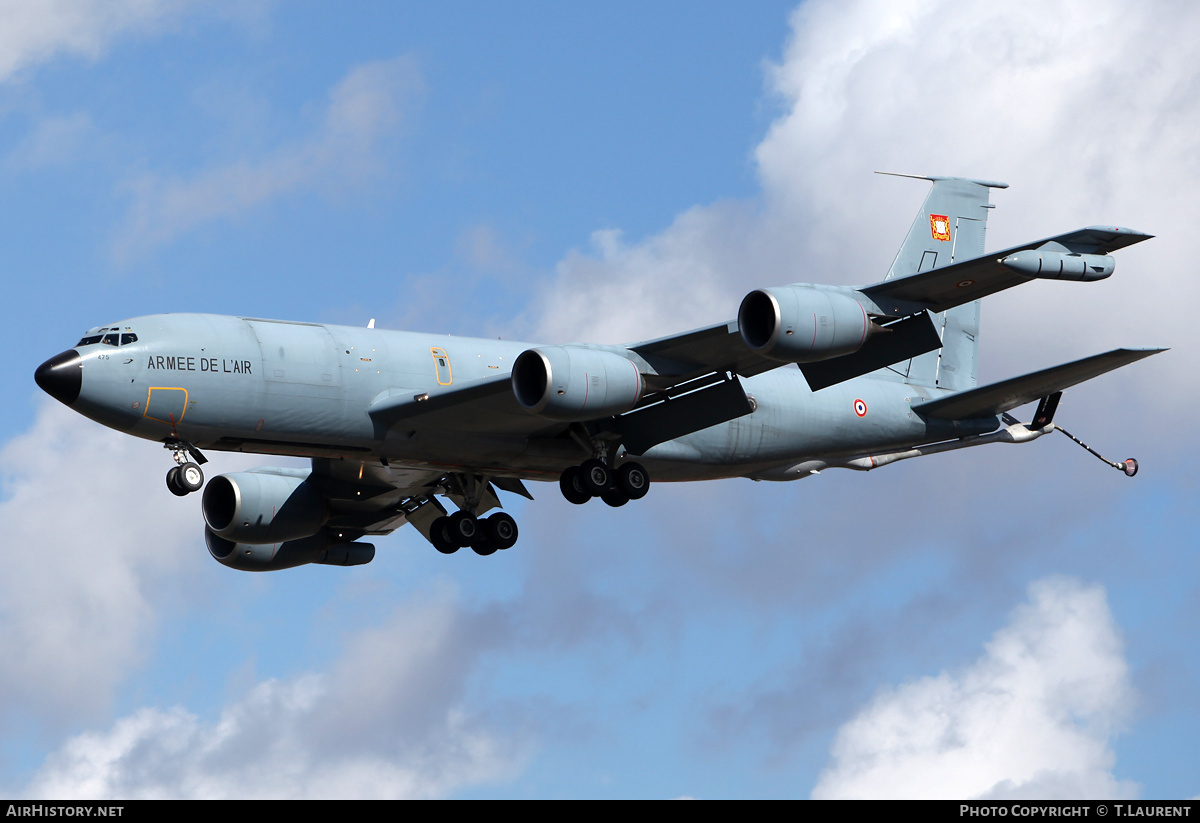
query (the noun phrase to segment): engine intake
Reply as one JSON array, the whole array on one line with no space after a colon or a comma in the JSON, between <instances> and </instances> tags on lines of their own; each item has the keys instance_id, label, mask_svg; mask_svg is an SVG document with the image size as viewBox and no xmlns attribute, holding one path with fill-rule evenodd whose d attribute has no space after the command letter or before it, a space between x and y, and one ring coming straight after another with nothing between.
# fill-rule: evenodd
<instances>
[{"instance_id":1,"label":"engine intake","mask_svg":"<svg viewBox=\"0 0 1200 823\"><path fill-rule=\"evenodd\" d=\"M259 544L272 544L308 537L317 533L328 517L324 497L308 481L306 475L299 475L248 471L217 476L208 482L203 494L202 511L207 527L217 536L236 543Z\"/></svg>"},{"instance_id":2,"label":"engine intake","mask_svg":"<svg viewBox=\"0 0 1200 823\"><path fill-rule=\"evenodd\" d=\"M753 291L744 298L738 312L739 329L746 345L759 354L777 361L793 363L813 362L850 354L859 350L878 326L871 321L863 305L843 292L817 288L805 284Z\"/></svg>"},{"instance_id":3,"label":"engine intake","mask_svg":"<svg viewBox=\"0 0 1200 823\"><path fill-rule=\"evenodd\" d=\"M610 351L577 347L554 346L526 350L515 360L512 375L512 384L515 397L522 407L538 415L559 421L584 421L618 414L632 409L642 397L644 381L636 365L629 359Z\"/></svg>"}]
</instances>

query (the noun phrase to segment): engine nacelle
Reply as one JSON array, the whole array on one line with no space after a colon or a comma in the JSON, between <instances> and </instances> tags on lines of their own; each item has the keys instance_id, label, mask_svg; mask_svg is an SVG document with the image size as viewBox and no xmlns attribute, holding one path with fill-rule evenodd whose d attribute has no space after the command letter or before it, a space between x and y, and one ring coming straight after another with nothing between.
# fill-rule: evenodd
<instances>
[{"instance_id":1,"label":"engine nacelle","mask_svg":"<svg viewBox=\"0 0 1200 823\"><path fill-rule=\"evenodd\" d=\"M739 329L746 345L759 354L774 360L793 363L813 362L850 354L859 350L877 327L870 319L863 305L845 293L802 285L752 291L744 298L738 312Z\"/></svg>"},{"instance_id":2,"label":"engine nacelle","mask_svg":"<svg viewBox=\"0 0 1200 823\"><path fill-rule=\"evenodd\" d=\"M244 571L274 571L312 563L343 566L360 565L371 562L375 554L375 548L372 544L352 542L338 542L323 533L281 543L261 544L240 543L221 537L213 532L211 528L205 528L205 540L210 554L219 562L228 567Z\"/></svg>"},{"instance_id":3,"label":"engine nacelle","mask_svg":"<svg viewBox=\"0 0 1200 823\"><path fill-rule=\"evenodd\" d=\"M583 421L617 414L633 409L644 392L644 381L636 365L628 359L610 351L567 346L553 346L526 350L515 360L512 372L513 391L519 404L531 412L551 419L563 421Z\"/></svg>"},{"instance_id":4,"label":"engine nacelle","mask_svg":"<svg viewBox=\"0 0 1200 823\"><path fill-rule=\"evenodd\" d=\"M202 512L209 529L217 536L236 543L257 544L275 544L315 535L327 519L327 509L324 498L309 482L305 473L290 474L249 471L217 476L209 481L203 493Z\"/></svg>"},{"instance_id":5,"label":"engine nacelle","mask_svg":"<svg viewBox=\"0 0 1200 823\"><path fill-rule=\"evenodd\" d=\"M1109 277L1115 271L1115 261L1110 255L1074 254L1048 250L1030 249L1014 253L1004 258L1000 261L1004 266L1025 276L1047 279L1057 279L1077 281L1094 281Z\"/></svg>"}]
</instances>

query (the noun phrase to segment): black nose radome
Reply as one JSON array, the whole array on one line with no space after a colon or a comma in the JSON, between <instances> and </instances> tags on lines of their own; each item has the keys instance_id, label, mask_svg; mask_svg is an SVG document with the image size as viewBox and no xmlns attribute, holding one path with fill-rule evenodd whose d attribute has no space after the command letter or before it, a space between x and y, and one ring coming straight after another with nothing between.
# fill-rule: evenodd
<instances>
[{"instance_id":1,"label":"black nose radome","mask_svg":"<svg viewBox=\"0 0 1200 823\"><path fill-rule=\"evenodd\" d=\"M80 393L82 381L82 358L76 350L68 350L51 358L38 367L35 373L35 381L40 388L53 397L68 406L75 402Z\"/></svg>"}]
</instances>

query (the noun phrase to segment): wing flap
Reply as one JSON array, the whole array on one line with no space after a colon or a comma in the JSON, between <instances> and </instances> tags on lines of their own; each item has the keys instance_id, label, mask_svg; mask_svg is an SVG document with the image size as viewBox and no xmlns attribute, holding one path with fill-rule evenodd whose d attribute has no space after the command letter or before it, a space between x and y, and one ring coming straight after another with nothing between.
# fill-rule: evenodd
<instances>
[{"instance_id":1,"label":"wing flap","mask_svg":"<svg viewBox=\"0 0 1200 823\"><path fill-rule=\"evenodd\" d=\"M1118 349L1076 361L913 406L913 410L923 416L947 420L956 420L997 415L1086 381L1113 370L1166 350L1162 348Z\"/></svg>"},{"instance_id":2,"label":"wing flap","mask_svg":"<svg viewBox=\"0 0 1200 823\"><path fill-rule=\"evenodd\" d=\"M640 455L653 446L751 413L753 409L737 376L674 398L668 398L657 404L622 415L615 420L615 429L622 434L622 441L629 454Z\"/></svg>"},{"instance_id":3,"label":"wing flap","mask_svg":"<svg viewBox=\"0 0 1200 823\"><path fill-rule=\"evenodd\" d=\"M885 326L886 333L873 335L860 350L852 354L828 360L806 363L799 366L813 392L940 348L943 342L928 312L921 313Z\"/></svg>"},{"instance_id":4,"label":"wing flap","mask_svg":"<svg viewBox=\"0 0 1200 823\"><path fill-rule=\"evenodd\" d=\"M411 430L435 430L443 432L484 433L501 436L529 436L545 434L562 428L562 424L533 415L519 405L511 388L510 374L501 375L430 390L403 388L394 388L377 395L366 411L375 423L385 428L402 425Z\"/></svg>"}]
</instances>

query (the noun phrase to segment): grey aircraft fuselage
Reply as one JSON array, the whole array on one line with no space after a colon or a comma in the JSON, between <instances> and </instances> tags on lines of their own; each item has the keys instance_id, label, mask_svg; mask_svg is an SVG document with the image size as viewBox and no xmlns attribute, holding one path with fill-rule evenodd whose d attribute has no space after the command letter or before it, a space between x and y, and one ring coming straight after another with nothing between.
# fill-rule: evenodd
<instances>
[{"instance_id":1,"label":"grey aircraft fuselage","mask_svg":"<svg viewBox=\"0 0 1200 823\"><path fill-rule=\"evenodd\" d=\"M167 489L180 496L201 490L206 542L214 559L236 569L264 571L312 563L355 566L373 559L374 547L358 538L386 534L409 522L443 554L467 546L484 556L515 545L518 524L505 512L479 516L501 506L496 490L530 496L522 480L556 480L565 499L579 505L596 498L613 507L644 498L651 482L743 477L790 481L833 467L868 470L913 457L996 442L1025 443L1048 433L1063 390L1163 350L1119 349L988 385L976 386L981 298L1037 279L1096 281L1114 273L1113 252L1151 237L1125 227L1093 226L985 255L984 228L995 182L931 176L932 187L884 281L858 288L799 283L748 292L734 319L663 338L626 345L546 345L319 324L200 314L156 314L92 329L76 346L41 364L34 378L47 393L105 426L165 444L178 465L167 473ZM310 470L265 467L204 480L202 449L311 457ZM1024 425L1006 413L1040 400L1033 422ZM1132 477L1138 465L1102 460Z\"/></svg>"},{"instance_id":2,"label":"grey aircraft fuselage","mask_svg":"<svg viewBox=\"0 0 1200 823\"><path fill-rule=\"evenodd\" d=\"M82 360L82 383L72 408L107 426L148 440L181 439L204 449L351 459L380 459L427 468L463 469L535 480L557 480L564 467L580 462L580 448L568 438L528 435L528 422L512 415L483 415L459 428L384 426L367 414L372 404L385 394L432 395L511 373L513 361L534 345L519 342L199 314L162 314L131 319L89 331L88 337L104 336L100 329L117 328L136 334L136 342L114 347L99 342L76 348ZM813 393L797 368L780 368L742 380L755 408L749 415L653 446L641 458L656 480L679 481L748 476L773 479L773 473L806 460L865 452L954 435L944 424L915 415L911 406L952 392L862 377Z\"/></svg>"}]
</instances>

